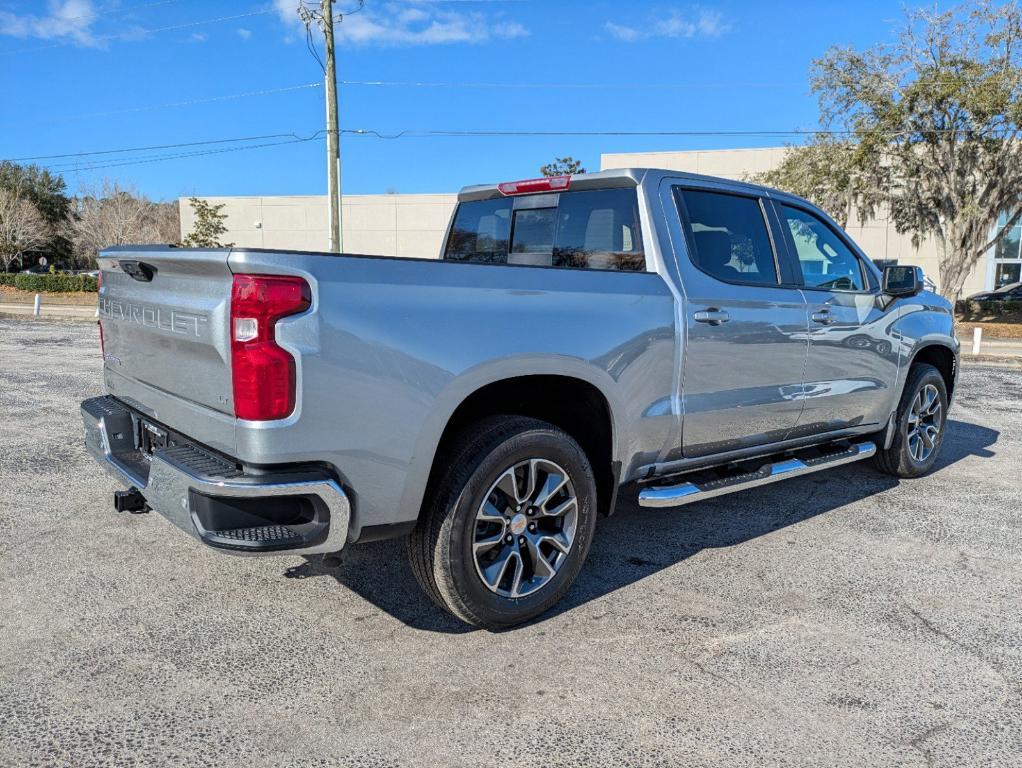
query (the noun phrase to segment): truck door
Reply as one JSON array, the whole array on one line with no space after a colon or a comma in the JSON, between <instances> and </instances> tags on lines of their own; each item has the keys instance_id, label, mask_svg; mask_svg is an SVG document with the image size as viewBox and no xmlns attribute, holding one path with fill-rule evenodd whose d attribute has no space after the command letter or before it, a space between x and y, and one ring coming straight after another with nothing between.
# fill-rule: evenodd
<instances>
[{"instance_id":1,"label":"truck door","mask_svg":"<svg viewBox=\"0 0 1022 768\"><path fill-rule=\"evenodd\" d=\"M899 340L891 335L892 317L879 299L879 283L864 259L838 228L810 209L785 201L775 201L775 207L793 267L801 283L809 314L809 344L804 391L804 409L794 435L799 436L886 422L895 399L890 387L897 379L900 347Z\"/></svg>"},{"instance_id":2,"label":"truck door","mask_svg":"<svg viewBox=\"0 0 1022 768\"><path fill-rule=\"evenodd\" d=\"M795 426L802 408L802 380L807 351L807 316L805 300L795 283L789 262L778 258L776 221L772 224L765 201L743 187L689 180L671 183L662 193L682 286L685 335L681 379L683 412L682 453L687 459L784 440Z\"/></svg>"}]
</instances>

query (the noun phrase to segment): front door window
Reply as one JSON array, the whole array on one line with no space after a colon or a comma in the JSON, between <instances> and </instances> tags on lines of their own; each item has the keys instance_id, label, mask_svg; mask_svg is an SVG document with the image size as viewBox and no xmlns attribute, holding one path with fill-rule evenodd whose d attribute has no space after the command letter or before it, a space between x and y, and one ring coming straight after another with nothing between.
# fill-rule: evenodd
<instances>
[{"instance_id":1,"label":"front door window","mask_svg":"<svg viewBox=\"0 0 1022 768\"><path fill-rule=\"evenodd\" d=\"M811 289L861 291L866 289L862 269L857 257L835 232L823 221L809 212L785 205L781 207L795 246L805 286Z\"/></svg>"}]
</instances>

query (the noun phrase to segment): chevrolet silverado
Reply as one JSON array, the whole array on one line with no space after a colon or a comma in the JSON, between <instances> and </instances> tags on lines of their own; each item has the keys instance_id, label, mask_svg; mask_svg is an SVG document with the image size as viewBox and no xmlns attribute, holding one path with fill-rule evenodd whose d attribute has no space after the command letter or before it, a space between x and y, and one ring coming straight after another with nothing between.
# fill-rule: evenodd
<instances>
[{"instance_id":1,"label":"chevrolet silverado","mask_svg":"<svg viewBox=\"0 0 1022 768\"><path fill-rule=\"evenodd\" d=\"M106 395L82 402L86 446L128 488L114 495L118 510L155 511L205 545L231 553L312 555L387 537L405 536L413 573L434 602L468 623L490 628L512 626L545 612L572 586L589 552L598 515L613 512L618 486L635 482L642 507L671 508L872 457L879 470L904 479L924 475L937 461L959 367L950 303L926 290L920 269L895 264L881 272L826 214L802 199L760 186L664 170L631 169L470 187L462 191L438 260L236 248L118 247L101 252L100 325Z\"/></svg>"}]
</instances>

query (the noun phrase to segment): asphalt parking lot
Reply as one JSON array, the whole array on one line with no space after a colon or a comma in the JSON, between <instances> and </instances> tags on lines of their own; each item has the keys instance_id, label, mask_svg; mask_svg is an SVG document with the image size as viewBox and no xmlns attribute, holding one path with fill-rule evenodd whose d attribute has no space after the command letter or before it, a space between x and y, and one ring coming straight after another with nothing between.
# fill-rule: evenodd
<instances>
[{"instance_id":1,"label":"asphalt parking lot","mask_svg":"<svg viewBox=\"0 0 1022 768\"><path fill-rule=\"evenodd\" d=\"M1005 766L1022 761L1022 369L966 367L938 469L927 479L899 483L859 464L669 512L640 510L627 493L615 516L600 523L593 552L577 584L557 611L528 626L499 634L468 630L432 606L416 587L399 541L350 548L336 568L300 558L236 559L202 548L155 515L118 515L111 510L112 481L98 471L82 447L77 402L101 391L99 348L93 324L0 318L0 765L523 766L629 765Z\"/></svg>"}]
</instances>

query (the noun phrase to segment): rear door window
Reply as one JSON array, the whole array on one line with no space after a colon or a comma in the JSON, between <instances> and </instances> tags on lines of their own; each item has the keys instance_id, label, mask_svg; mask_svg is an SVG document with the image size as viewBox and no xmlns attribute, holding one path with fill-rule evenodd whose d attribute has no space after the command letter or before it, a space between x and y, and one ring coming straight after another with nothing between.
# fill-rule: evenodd
<instances>
[{"instance_id":1,"label":"rear door window","mask_svg":"<svg viewBox=\"0 0 1022 768\"><path fill-rule=\"evenodd\" d=\"M541 200L525 197L459 203L444 255L445 260L583 269L645 271L645 257L642 246L636 189L630 188L568 192L546 197L554 204L548 207L534 207Z\"/></svg>"},{"instance_id":2,"label":"rear door window","mask_svg":"<svg viewBox=\"0 0 1022 768\"><path fill-rule=\"evenodd\" d=\"M757 198L733 194L682 188L678 187L676 193L683 202L691 231L692 260L697 267L720 281L742 284L778 285L779 281L774 253L762 207Z\"/></svg>"}]
</instances>

